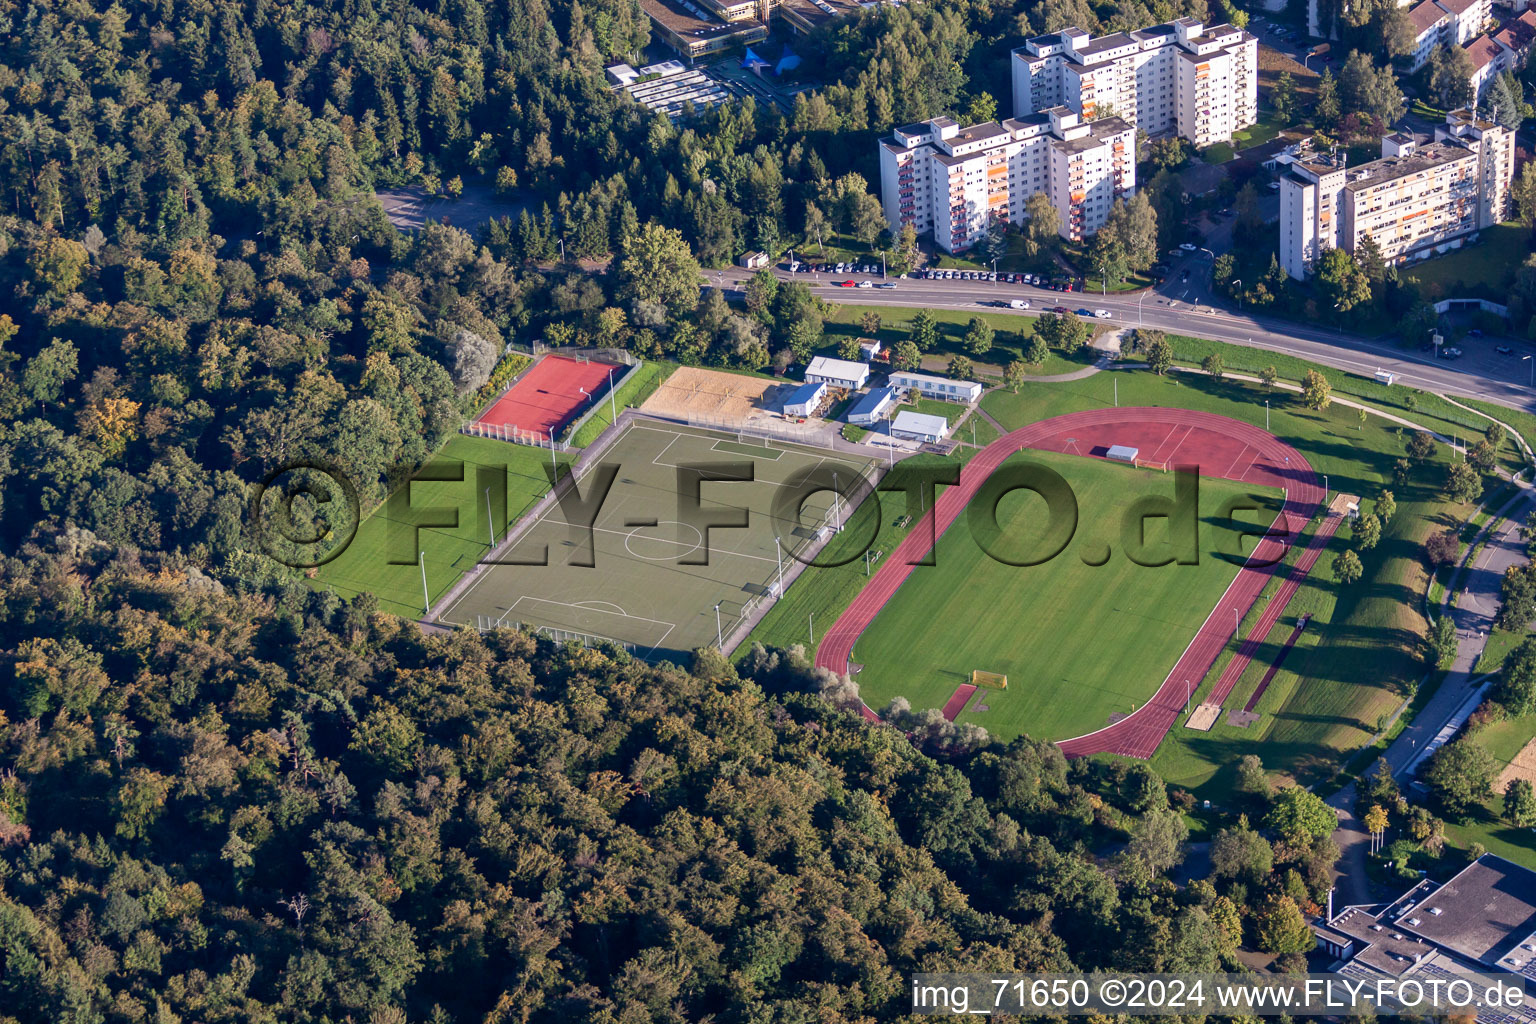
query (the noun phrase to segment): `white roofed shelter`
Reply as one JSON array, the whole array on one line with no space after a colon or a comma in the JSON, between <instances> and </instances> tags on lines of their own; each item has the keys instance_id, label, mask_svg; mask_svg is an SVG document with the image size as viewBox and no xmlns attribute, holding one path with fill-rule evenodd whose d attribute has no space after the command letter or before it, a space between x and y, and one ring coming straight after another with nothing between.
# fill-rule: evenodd
<instances>
[{"instance_id":1,"label":"white roofed shelter","mask_svg":"<svg viewBox=\"0 0 1536 1024\"><path fill-rule=\"evenodd\" d=\"M905 410L898 413L891 422L890 433L897 438L927 442L935 442L941 440L947 435L949 427L946 419L940 416Z\"/></svg>"}]
</instances>

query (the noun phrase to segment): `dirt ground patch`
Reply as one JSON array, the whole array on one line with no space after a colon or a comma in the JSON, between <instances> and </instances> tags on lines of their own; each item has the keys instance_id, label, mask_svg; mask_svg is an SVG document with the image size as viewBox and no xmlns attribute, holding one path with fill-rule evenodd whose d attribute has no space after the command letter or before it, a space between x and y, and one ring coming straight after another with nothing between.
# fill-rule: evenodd
<instances>
[{"instance_id":1,"label":"dirt ground patch","mask_svg":"<svg viewBox=\"0 0 1536 1024\"><path fill-rule=\"evenodd\" d=\"M1317 83L1321 71L1310 70L1286 54L1261 44L1258 48L1258 83L1261 94L1267 96L1282 73L1289 72L1295 81L1297 95L1309 101L1315 100Z\"/></svg>"},{"instance_id":2,"label":"dirt ground patch","mask_svg":"<svg viewBox=\"0 0 1536 1024\"><path fill-rule=\"evenodd\" d=\"M1500 794L1504 793L1509 782L1516 778L1522 778L1536 785L1536 738L1525 745L1500 774L1495 784L1495 791Z\"/></svg>"},{"instance_id":3,"label":"dirt ground patch","mask_svg":"<svg viewBox=\"0 0 1536 1024\"><path fill-rule=\"evenodd\" d=\"M756 420L779 418L776 412L785 395L793 388L770 379L746 376L696 367L679 367L642 406L642 411L673 418L686 419L691 416L727 422L747 423Z\"/></svg>"}]
</instances>

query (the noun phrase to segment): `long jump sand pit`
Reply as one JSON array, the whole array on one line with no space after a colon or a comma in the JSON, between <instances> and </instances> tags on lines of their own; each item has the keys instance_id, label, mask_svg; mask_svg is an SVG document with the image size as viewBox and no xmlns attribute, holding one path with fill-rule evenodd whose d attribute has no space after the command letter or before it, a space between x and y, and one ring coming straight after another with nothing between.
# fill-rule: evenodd
<instances>
[{"instance_id":1,"label":"long jump sand pit","mask_svg":"<svg viewBox=\"0 0 1536 1024\"><path fill-rule=\"evenodd\" d=\"M1536 784L1536 738L1526 744L1500 774L1495 785L1496 793L1503 794L1510 781L1516 778L1521 778Z\"/></svg>"},{"instance_id":2,"label":"long jump sand pit","mask_svg":"<svg viewBox=\"0 0 1536 1024\"><path fill-rule=\"evenodd\" d=\"M1218 719L1221 709L1220 704L1202 703L1194 709L1185 723L1187 728L1202 731L1210 731Z\"/></svg>"},{"instance_id":3,"label":"long jump sand pit","mask_svg":"<svg viewBox=\"0 0 1536 1024\"><path fill-rule=\"evenodd\" d=\"M794 388L770 379L729 373L697 367L680 367L640 406L643 412L676 419L699 417L722 423L745 423L761 419L775 419L784 395Z\"/></svg>"}]
</instances>

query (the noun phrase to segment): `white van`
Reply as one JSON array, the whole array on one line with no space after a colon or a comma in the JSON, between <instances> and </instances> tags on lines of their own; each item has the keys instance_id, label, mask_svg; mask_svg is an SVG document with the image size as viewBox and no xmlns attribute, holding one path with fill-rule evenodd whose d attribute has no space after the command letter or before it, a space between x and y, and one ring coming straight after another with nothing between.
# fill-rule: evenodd
<instances>
[{"instance_id":1,"label":"white van","mask_svg":"<svg viewBox=\"0 0 1536 1024\"><path fill-rule=\"evenodd\" d=\"M1012 309L1029 309L1031 305L1029 301L1024 299L1012 299L1009 304Z\"/></svg>"}]
</instances>

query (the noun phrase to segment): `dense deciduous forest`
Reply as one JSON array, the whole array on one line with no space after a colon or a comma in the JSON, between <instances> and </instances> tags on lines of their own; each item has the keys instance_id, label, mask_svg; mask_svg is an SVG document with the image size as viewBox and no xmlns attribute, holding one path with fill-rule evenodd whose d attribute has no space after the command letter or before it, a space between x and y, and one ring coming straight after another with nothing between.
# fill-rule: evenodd
<instances>
[{"instance_id":1,"label":"dense deciduous forest","mask_svg":"<svg viewBox=\"0 0 1536 1024\"><path fill-rule=\"evenodd\" d=\"M0 1022L860 1020L895 1016L914 968L1201 967L1229 964L1239 938L1293 954L1305 939L1299 912L1325 889L1333 851L1304 797L1251 793L1253 821L1217 883L1170 884L1185 827L1162 783L1144 765L1067 764L1049 744L961 742L921 717L879 728L842 709L847 682L819 679L797 651L756 652L739 669L704 653L686 670L504 633L439 635L322 592L251 551L243 514L252 481L293 458L338 462L376 501L392 469L420 464L475 404L508 340L594 341L692 361L765 365L819 345L823 308L802 286L755 286L742 313L698 285L698 266L814 225L869 236L868 141L892 122L986 106L1010 39L1073 22L1091 29L1173 17L1187 8L966 3L883 9L837 25L806 44L827 84L784 116L741 102L674 125L612 95L600 69L648 40L633 0L318 4L89 2L0 4L0 589ZM452 189L456 178L492 185L529 208L476 237L443 225L404 235L389 225L373 190L390 184ZM556 262L562 239L571 259L612 257L605 274Z\"/></svg>"},{"instance_id":2,"label":"dense deciduous forest","mask_svg":"<svg viewBox=\"0 0 1536 1024\"><path fill-rule=\"evenodd\" d=\"M1293 952L1311 937L1298 913L1329 885L1331 811L1301 789L1251 797L1275 843L1245 826L1227 838L1214 883L1170 884L1185 829L1161 781L1142 763L1066 762L1050 743L925 753L906 737L808 691L816 674L797 651L755 653L739 671L707 651L687 670L511 633L423 635L414 624L296 586L271 595L238 594L173 558L123 548L74 530L29 544L3 567L6 684L0 710L0 1020L27 1022L155 1021L868 1020L899 1016L910 970L1199 969L1228 964L1244 930L1262 948Z\"/></svg>"}]
</instances>

